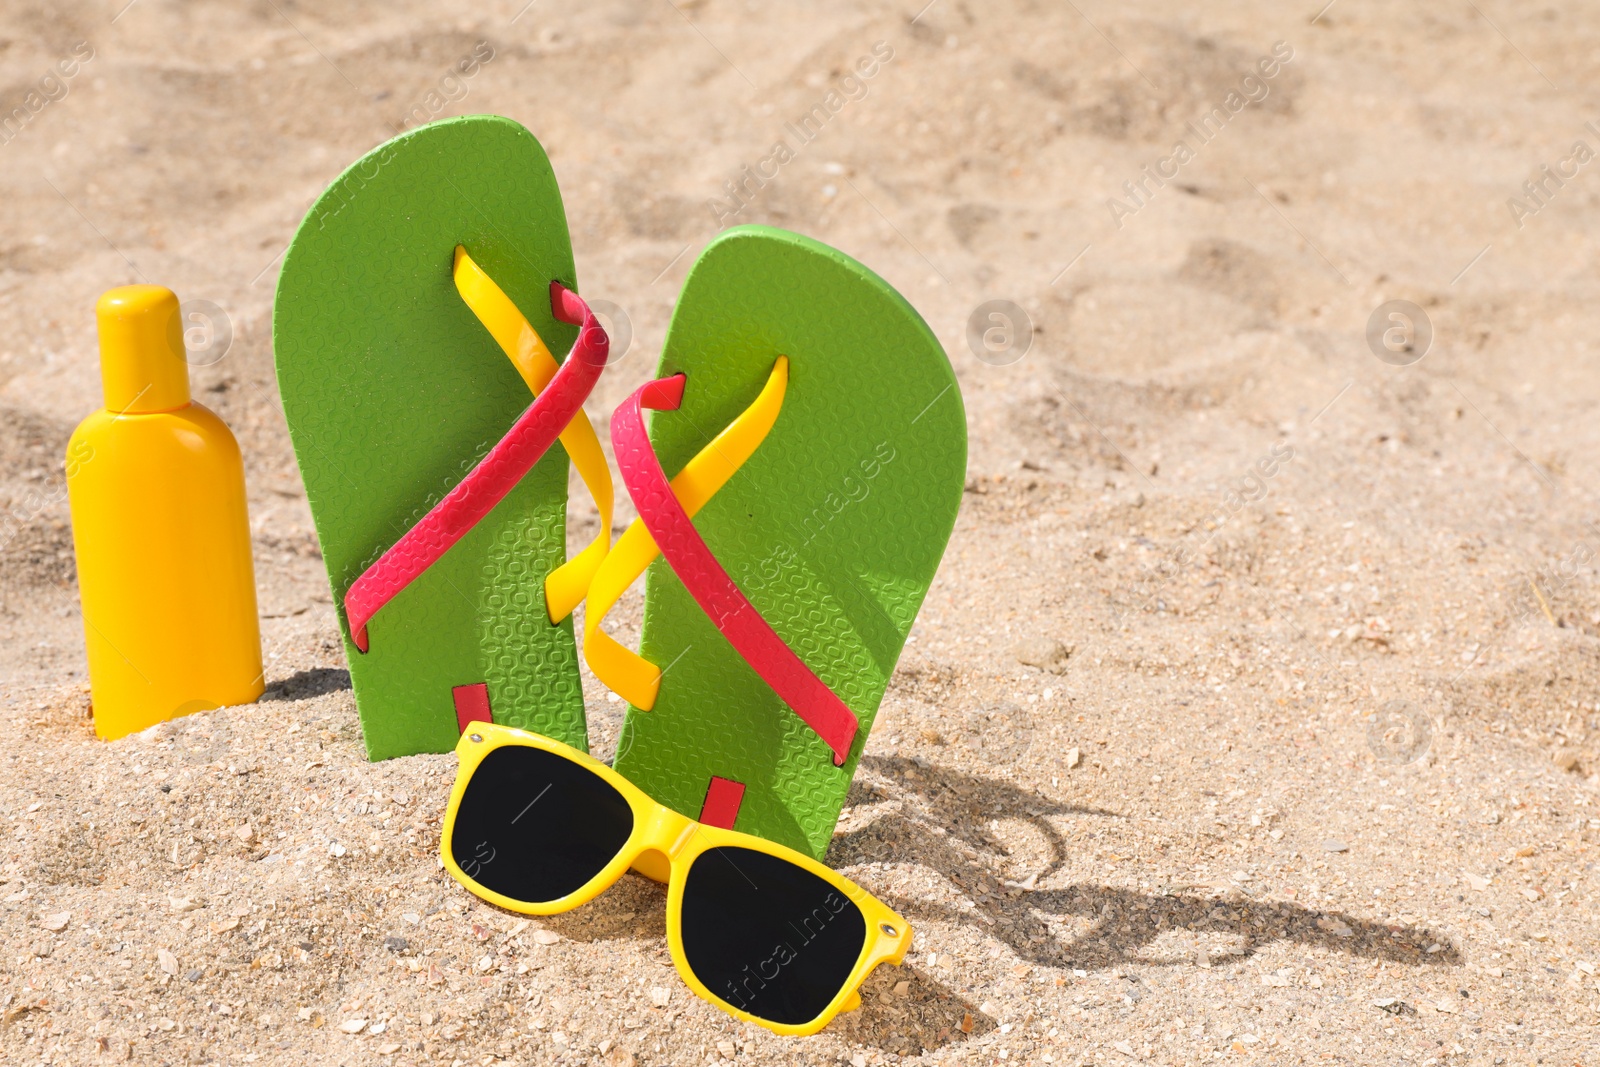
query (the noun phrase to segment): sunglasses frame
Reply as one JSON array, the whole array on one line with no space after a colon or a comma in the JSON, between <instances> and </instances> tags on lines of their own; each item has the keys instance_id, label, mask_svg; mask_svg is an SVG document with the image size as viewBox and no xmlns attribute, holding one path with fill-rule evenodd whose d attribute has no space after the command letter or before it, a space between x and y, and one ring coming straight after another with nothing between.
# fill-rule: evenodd
<instances>
[{"instance_id":1,"label":"sunglasses frame","mask_svg":"<svg viewBox=\"0 0 1600 1067\"><path fill-rule=\"evenodd\" d=\"M839 1014L860 1007L859 985L882 963L900 966L914 935L910 923L856 884L808 856L774 842L732 830L704 825L660 804L607 765L554 739L499 724L472 722L456 746L458 770L441 828L441 860L452 876L475 895L502 908L522 914L551 915L570 911L588 902L617 882L630 867L667 885L667 932L670 955L682 980L696 994L735 1017L785 1036L815 1035ZM687 964L681 937L682 899L686 879L693 862L704 852L722 845L750 849L786 861L824 880L858 907L865 923L865 942L846 981L818 1017L801 1024L777 1023L746 1012L709 990ZM492 751L507 746L534 747L576 763L600 777L626 800L633 813L634 827L615 857L590 880L565 897L546 902L520 901L484 887L457 865L451 846L460 801L483 759Z\"/></svg>"}]
</instances>

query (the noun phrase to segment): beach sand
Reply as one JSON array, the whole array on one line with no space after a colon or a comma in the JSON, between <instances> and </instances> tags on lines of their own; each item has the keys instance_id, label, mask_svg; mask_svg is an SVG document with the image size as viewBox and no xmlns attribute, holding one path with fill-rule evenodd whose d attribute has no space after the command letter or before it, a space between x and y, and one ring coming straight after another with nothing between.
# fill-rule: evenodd
<instances>
[{"instance_id":1,"label":"beach sand","mask_svg":"<svg viewBox=\"0 0 1600 1067\"><path fill-rule=\"evenodd\" d=\"M11 4L0 50L0 112L41 100L0 146L0 726L0 1059L7 1063L755 1063L1560 1064L1595 1062L1600 1018L1600 744L1596 332L1600 169L1574 147L1600 148L1583 88L1600 75L1600 13L1577 4L1182 3L740 5L730 1L488 5L79 3ZM663 891L633 876L578 912L531 924L477 902L442 872L436 846L453 756L365 762L327 584L273 382L269 315L280 254L311 201L345 165L420 117L508 114L540 137L562 182L583 292L625 308L634 339L588 405L597 423L650 372L684 271L722 224L763 221L840 247L898 286L944 342L962 384L971 430L970 478L953 541L888 695L828 860L911 919L917 936L904 965L873 974L860 1009L803 1041L740 1024L686 991L666 956ZM145 279L224 310L232 347L194 375L196 397L230 422L246 458L269 690L257 704L195 715L109 745L92 736L62 460L68 433L100 400L92 306L104 289ZM1423 358L1368 344L1373 312L1394 299L1422 308L1432 336ZM622 707L586 678L594 750L613 746ZM972 345L968 320L991 299L1020 309L1000 332ZM793 157L729 198L783 138ZM598 521L579 491L571 511L574 546ZM493 52L470 79L448 77L483 41ZM638 592L620 605L616 632L637 635ZM845 79L879 49L872 78Z\"/></svg>"}]
</instances>

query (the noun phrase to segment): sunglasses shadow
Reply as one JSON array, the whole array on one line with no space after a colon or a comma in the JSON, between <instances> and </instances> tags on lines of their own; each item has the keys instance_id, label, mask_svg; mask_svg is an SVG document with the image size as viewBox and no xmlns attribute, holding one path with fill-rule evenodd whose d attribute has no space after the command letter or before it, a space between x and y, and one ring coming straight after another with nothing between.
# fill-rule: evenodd
<instances>
[{"instance_id":1,"label":"sunglasses shadow","mask_svg":"<svg viewBox=\"0 0 1600 1067\"><path fill-rule=\"evenodd\" d=\"M1054 888L1035 888L1065 865L1067 844L1045 816L1067 814L1121 818L1114 813L1063 804L1014 785L894 757L867 757L862 764L877 782L858 782L851 799L859 806L898 802L898 809L835 839L827 859L835 868L873 862L921 865L948 879L974 903L970 911L906 897L884 898L909 919L967 925L1006 944L1019 959L1042 967L1095 969L1124 965L1196 965L1203 947L1212 966L1235 966L1275 940L1315 946L1352 956L1418 967L1460 967L1463 954L1445 933L1424 927L1376 923L1341 912L1321 910L1281 900L1254 900L1238 891L1220 897L1214 889L1187 886L1146 893L1124 887L1082 882ZM1038 830L1047 857L1043 869L1022 883L1007 882L1002 869L1010 850L986 828L997 818L1023 820ZM1070 935L1053 930L1064 918L1088 927Z\"/></svg>"},{"instance_id":2,"label":"sunglasses shadow","mask_svg":"<svg viewBox=\"0 0 1600 1067\"><path fill-rule=\"evenodd\" d=\"M538 918L539 923L571 941L585 943L618 940L666 940L666 887L630 870L593 901L568 912Z\"/></svg>"}]
</instances>

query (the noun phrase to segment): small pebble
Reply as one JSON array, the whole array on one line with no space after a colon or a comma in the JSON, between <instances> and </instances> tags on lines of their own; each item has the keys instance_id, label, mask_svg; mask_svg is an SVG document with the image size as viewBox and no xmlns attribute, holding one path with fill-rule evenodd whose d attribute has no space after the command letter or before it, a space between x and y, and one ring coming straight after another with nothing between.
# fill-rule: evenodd
<instances>
[{"instance_id":1,"label":"small pebble","mask_svg":"<svg viewBox=\"0 0 1600 1067\"><path fill-rule=\"evenodd\" d=\"M1044 670L1059 673L1063 670L1074 649L1058 640L1041 636L1034 636L1020 641L1014 648L1014 654L1018 662Z\"/></svg>"}]
</instances>

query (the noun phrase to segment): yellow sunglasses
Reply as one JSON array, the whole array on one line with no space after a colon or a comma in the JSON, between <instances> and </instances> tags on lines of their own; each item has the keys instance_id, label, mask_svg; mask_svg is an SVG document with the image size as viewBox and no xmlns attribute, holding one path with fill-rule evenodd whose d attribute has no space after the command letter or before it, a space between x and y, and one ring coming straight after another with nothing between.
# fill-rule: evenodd
<instances>
[{"instance_id":1,"label":"yellow sunglasses","mask_svg":"<svg viewBox=\"0 0 1600 1067\"><path fill-rule=\"evenodd\" d=\"M475 722L457 743L458 771L443 824L440 854L450 874L476 895L505 909L544 916L576 909L615 883L630 867L667 885L667 930L670 953L681 978L697 994L736 1017L784 1035L816 1034L837 1015L860 1006L859 986L879 963L900 964L913 934L907 921L854 883L809 857L761 838L696 822L656 802L610 767L553 739L501 725Z\"/></svg>"}]
</instances>

